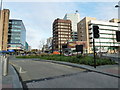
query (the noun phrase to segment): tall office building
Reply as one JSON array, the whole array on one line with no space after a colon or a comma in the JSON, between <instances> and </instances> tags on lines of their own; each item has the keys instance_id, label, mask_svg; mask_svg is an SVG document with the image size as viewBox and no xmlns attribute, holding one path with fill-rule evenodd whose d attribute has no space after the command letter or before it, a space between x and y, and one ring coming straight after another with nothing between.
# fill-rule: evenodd
<instances>
[{"instance_id":1,"label":"tall office building","mask_svg":"<svg viewBox=\"0 0 120 90\"><path fill-rule=\"evenodd\" d=\"M71 25L71 21L70 20L56 19L53 23L53 50L55 50L60 51L62 47L62 45L67 44L67 43L71 38L72 40L71 36L73 36L71 34L72 30Z\"/></svg>"},{"instance_id":2,"label":"tall office building","mask_svg":"<svg viewBox=\"0 0 120 90\"><path fill-rule=\"evenodd\" d=\"M78 40L77 31L77 24L80 20L80 15L81 14L77 13L77 10L76 13L74 13L66 14L63 19L66 20L71 20L72 24L72 39L73 41L77 41Z\"/></svg>"},{"instance_id":3,"label":"tall office building","mask_svg":"<svg viewBox=\"0 0 120 90\"><path fill-rule=\"evenodd\" d=\"M96 18L85 17L85 18L81 20L78 24L78 40L83 41L87 41L87 51L88 53L92 53L93 51L93 28L92 30L93 26L94 25L98 25L99 27L99 33L100 37L96 39L95 40L95 45L98 52L109 52L111 48L113 48L117 50L117 49L120 45L120 42L117 42L116 39L116 31L118 31L118 23L115 22L116 20L115 21L113 19L109 21L104 21L96 20ZM110 21L114 21L114 22L110 22Z\"/></svg>"},{"instance_id":4,"label":"tall office building","mask_svg":"<svg viewBox=\"0 0 120 90\"><path fill-rule=\"evenodd\" d=\"M26 30L24 25L22 21L23 20L10 19L9 22L8 38L8 49L21 50L25 50L26 40Z\"/></svg>"},{"instance_id":5,"label":"tall office building","mask_svg":"<svg viewBox=\"0 0 120 90\"><path fill-rule=\"evenodd\" d=\"M10 11L7 9L3 9L5 10L1 10L0 13L1 13L0 16L0 51L4 50L7 51L8 35L8 31L9 17Z\"/></svg>"}]
</instances>

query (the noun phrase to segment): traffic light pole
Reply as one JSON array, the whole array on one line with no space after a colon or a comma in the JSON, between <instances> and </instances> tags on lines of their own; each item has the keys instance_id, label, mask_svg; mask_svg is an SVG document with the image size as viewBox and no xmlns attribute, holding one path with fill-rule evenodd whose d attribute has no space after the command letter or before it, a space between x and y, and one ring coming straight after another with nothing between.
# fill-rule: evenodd
<instances>
[{"instance_id":1,"label":"traffic light pole","mask_svg":"<svg viewBox=\"0 0 120 90\"><path fill-rule=\"evenodd\" d=\"M96 57L95 52L96 54L95 49L95 41L93 37L93 45L94 57L94 68L96 68Z\"/></svg>"},{"instance_id":2,"label":"traffic light pole","mask_svg":"<svg viewBox=\"0 0 120 90\"><path fill-rule=\"evenodd\" d=\"M97 25L93 26L93 45L94 57L94 68L96 68L96 57L95 44L95 38L99 38L100 37L99 32L99 27L100 26Z\"/></svg>"}]
</instances>

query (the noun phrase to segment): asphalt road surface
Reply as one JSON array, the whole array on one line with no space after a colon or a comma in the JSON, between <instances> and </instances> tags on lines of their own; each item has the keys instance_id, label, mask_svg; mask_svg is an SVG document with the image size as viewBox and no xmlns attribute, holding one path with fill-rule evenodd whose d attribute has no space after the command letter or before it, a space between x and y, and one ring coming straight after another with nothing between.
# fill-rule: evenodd
<instances>
[{"instance_id":1,"label":"asphalt road surface","mask_svg":"<svg viewBox=\"0 0 120 90\"><path fill-rule=\"evenodd\" d=\"M69 66L59 64L48 62L39 61L35 61L27 59L28 60L22 59L12 59L11 58L10 63L13 64L19 73L22 79L24 84L25 84L27 88L118 88L118 78L101 74L99 73L91 72L84 69L77 68Z\"/></svg>"}]
</instances>

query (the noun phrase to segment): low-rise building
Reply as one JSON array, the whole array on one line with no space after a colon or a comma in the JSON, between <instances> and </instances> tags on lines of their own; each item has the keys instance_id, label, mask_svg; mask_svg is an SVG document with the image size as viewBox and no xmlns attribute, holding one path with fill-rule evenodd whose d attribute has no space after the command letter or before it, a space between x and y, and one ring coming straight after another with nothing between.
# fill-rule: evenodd
<instances>
[{"instance_id":1,"label":"low-rise building","mask_svg":"<svg viewBox=\"0 0 120 90\"><path fill-rule=\"evenodd\" d=\"M67 48L71 50L72 51L76 51L76 45L83 45L83 49L85 53L87 49L87 42L85 41L72 41L67 44Z\"/></svg>"}]
</instances>

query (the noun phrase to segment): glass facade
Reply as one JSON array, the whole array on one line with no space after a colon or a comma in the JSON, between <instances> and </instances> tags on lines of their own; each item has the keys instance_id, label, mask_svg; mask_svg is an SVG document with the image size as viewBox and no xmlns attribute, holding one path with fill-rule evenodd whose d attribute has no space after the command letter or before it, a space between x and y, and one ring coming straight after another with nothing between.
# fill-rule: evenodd
<instances>
[{"instance_id":1,"label":"glass facade","mask_svg":"<svg viewBox=\"0 0 120 90\"><path fill-rule=\"evenodd\" d=\"M11 20L13 19L9 20L9 25L8 38L8 49L25 49L26 35L26 30L24 25L22 21L23 20Z\"/></svg>"},{"instance_id":2,"label":"glass facade","mask_svg":"<svg viewBox=\"0 0 120 90\"><path fill-rule=\"evenodd\" d=\"M29 46L27 42L25 44L25 48L28 52L28 48Z\"/></svg>"}]
</instances>

